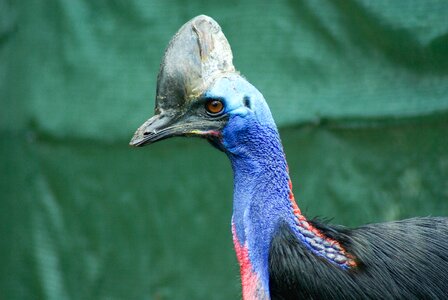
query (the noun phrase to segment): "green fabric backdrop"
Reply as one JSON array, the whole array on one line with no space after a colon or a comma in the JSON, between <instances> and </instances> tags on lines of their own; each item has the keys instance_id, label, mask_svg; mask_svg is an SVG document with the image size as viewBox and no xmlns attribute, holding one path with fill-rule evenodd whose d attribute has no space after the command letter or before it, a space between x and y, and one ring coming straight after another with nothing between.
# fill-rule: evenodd
<instances>
[{"instance_id":1,"label":"green fabric backdrop","mask_svg":"<svg viewBox=\"0 0 448 300\"><path fill-rule=\"evenodd\" d=\"M199 139L173 139L144 149L131 149L127 145L135 129L152 114L158 66L167 43L181 25L199 13L210 15L220 23L233 49L235 66L264 94L280 127L299 205L310 216L324 216L349 226L421 215L448 215L448 1L411 1L323 1L106 1L0 1L0 299L237 299L240 295L237 263L232 248L230 226L232 185L231 170L226 157Z\"/></svg>"}]
</instances>

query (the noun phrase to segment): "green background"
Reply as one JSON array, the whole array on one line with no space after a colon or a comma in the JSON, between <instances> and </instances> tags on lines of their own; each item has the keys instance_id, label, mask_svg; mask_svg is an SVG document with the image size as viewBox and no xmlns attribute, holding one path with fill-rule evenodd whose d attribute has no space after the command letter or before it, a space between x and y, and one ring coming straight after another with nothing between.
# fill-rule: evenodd
<instances>
[{"instance_id":1,"label":"green background","mask_svg":"<svg viewBox=\"0 0 448 300\"><path fill-rule=\"evenodd\" d=\"M230 231L232 176L227 158L200 139L172 139L143 149L131 149L127 145L135 129L152 114L158 68L167 43L182 24L198 14L209 14L219 22L233 49L235 66L265 95L280 129L299 205L308 216L331 217L333 222L350 226L415 216L448 215L448 1L411 1L329 1L128 1L8 1L0 1L0 299L236 299L240 297L238 271Z\"/></svg>"}]
</instances>

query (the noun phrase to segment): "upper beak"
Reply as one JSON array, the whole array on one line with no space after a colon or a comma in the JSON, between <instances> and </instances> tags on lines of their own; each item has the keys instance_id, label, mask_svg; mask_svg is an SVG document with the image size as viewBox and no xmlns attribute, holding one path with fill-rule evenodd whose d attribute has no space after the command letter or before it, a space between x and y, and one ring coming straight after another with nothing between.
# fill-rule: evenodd
<instances>
[{"instance_id":1,"label":"upper beak","mask_svg":"<svg viewBox=\"0 0 448 300\"><path fill-rule=\"evenodd\" d=\"M180 135L184 133L183 126L179 125L177 127L174 123L176 118L165 113L155 115L149 119L143 124L138 128L130 142L130 146L141 146L155 142L171 136Z\"/></svg>"}]
</instances>

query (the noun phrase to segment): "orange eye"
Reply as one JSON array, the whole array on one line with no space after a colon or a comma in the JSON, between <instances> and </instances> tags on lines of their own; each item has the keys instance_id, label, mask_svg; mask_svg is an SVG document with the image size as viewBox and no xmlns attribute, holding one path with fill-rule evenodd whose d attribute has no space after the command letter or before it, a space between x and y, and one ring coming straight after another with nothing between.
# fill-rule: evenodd
<instances>
[{"instance_id":1,"label":"orange eye","mask_svg":"<svg viewBox=\"0 0 448 300\"><path fill-rule=\"evenodd\" d=\"M206 102L205 107L208 113L212 115L216 115L222 112L224 108L224 107L223 103L219 100L217 100L213 99Z\"/></svg>"}]
</instances>

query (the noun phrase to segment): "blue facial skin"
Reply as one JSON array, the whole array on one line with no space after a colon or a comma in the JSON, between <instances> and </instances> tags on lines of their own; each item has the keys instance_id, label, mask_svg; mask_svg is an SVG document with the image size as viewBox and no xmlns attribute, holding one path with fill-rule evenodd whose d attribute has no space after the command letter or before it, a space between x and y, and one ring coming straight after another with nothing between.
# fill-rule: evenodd
<instances>
[{"instance_id":1,"label":"blue facial skin","mask_svg":"<svg viewBox=\"0 0 448 300\"><path fill-rule=\"evenodd\" d=\"M238 240L241 245L247 245L249 252L249 258L253 267L253 271L257 273L265 291L269 294L268 273L268 259L270 242L277 227L282 221L288 223L293 230L297 227L289 196L289 178L286 161L278 132L270 111L261 93L242 77L236 74L218 78L204 96L223 99L225 109L224 113L229 117L227 125L222 129L222 145L231 161L234 174L234 183L233 222Z\"/></svg>"}]
</instances>

